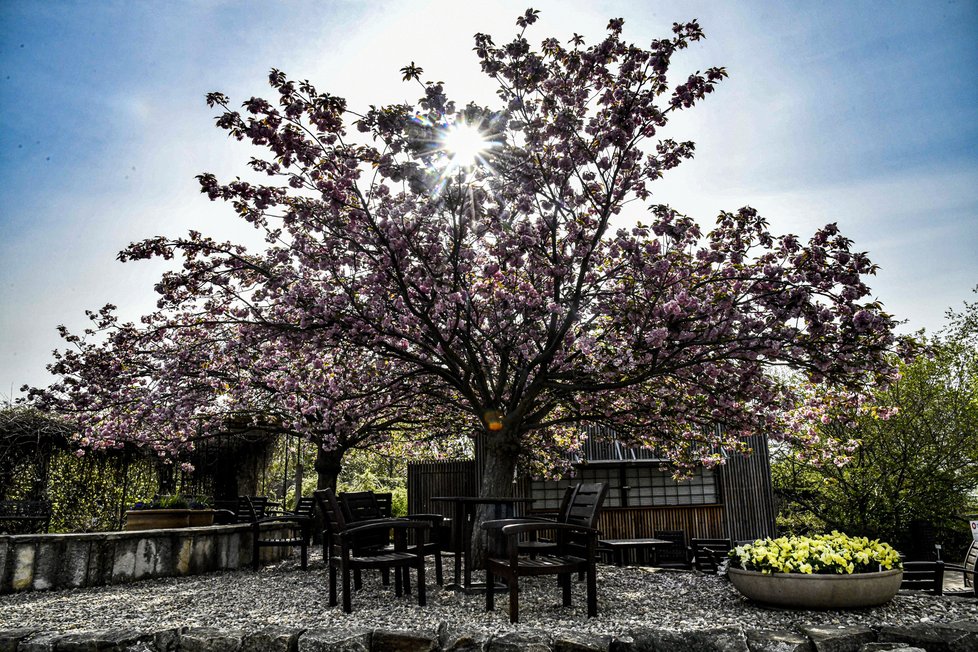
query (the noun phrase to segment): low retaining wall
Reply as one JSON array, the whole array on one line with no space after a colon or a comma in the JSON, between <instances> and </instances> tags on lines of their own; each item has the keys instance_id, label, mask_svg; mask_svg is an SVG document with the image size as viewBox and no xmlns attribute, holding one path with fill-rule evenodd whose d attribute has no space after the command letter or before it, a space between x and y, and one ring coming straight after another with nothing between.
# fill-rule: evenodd
<instances>
[{"instance_id":1,"label":"low retaining wall","mask_svg":"<svg viewBox=\"0 0 978 652\"><path fill-rule=\"evenodd\" d=\"M886 650L967 651L978 650L978 622L963 621L949 624L922 623L912 627L799 627L793 630L756 630L737 626L682 632L659 629L641 629L619 637L567 632L553 633L530 629L495 635L482 632L454 631L445 623L431 632L372 630L297 630L284 627L272 627L253 632L219 630L208 628L185 628L143 633L123 630L55 634L23 629L0 631L0 651L24 652L45 650L64 651L97 650L101 652L390 652L433 652L437 651L468 652L680 652L864 652Z\"/></svg>"},{"instance_id":2,"label":"low retaining wall","mask_svg":"<svg viewBox=\"0 0 978 652\"><path fill-rule=\"evenodd\" d=\"M252 561L252 532L250 524L102 533L13 535L0 536L0 593L35 590L78 588L130 582L161 577L193 575L248 566ZM264 563L279 560L291 554L292 549L285 547L261 548L261 556ZM262 528L270 532L283 529L269 523Z\"/></svg>"}]
</instances>

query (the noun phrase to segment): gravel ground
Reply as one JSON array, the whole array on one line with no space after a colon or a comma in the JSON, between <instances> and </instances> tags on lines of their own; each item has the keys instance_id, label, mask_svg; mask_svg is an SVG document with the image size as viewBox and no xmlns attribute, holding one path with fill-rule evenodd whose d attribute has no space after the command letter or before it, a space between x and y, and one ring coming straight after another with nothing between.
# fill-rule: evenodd
<instances>
[{"instance_id":1,"label":"gravel ground","mask_svg":"<svg viewBox=\"0 0 978 652\"><path fill-rule=\"evenodd\" d=\"M396 599L391 588L382 587L377 572L365 573L363 590L354 593L352 615L328 606L328 574L320 558L313 557L309 571L300 570L295 561L287 560L257 572L243 571L145 581L131 584L61 591L0 595L0 629L28 627L57 632L122 627L151 631L183 626L255 630L272 624L300 628L361 627L395 629L435 630L443 620L450 625L499 633L522 627L621 635L638 626L685 630L741 624L752 628L779 629L799 624L842 625L907 625L925 622L978 621L978 601L972 599L900 593L890 604L874 609L832 612L769 609L757 607L741 597L726 579L692 572L600 566L598 576L599 617L587 619L583 583L574 583L572 608L562 608L554 577L521 579L520 626L508 623L508 599L504 593L497 596L495 613L485 612L483 595L464 595L435 586L433 568L428 575L428 606L418 607L415 595ZM450 556L445 570L451 575Z\"/></svg>"}]
</instances>

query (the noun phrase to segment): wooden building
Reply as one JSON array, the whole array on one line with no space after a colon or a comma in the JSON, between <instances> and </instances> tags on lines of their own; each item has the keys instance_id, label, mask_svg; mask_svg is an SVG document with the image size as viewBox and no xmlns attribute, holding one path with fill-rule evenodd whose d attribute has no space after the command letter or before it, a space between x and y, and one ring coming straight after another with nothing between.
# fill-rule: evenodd
<instances>
[{"instance_id":1,"label":"wooden building","mask_svg":"<svg viewBox=\"0 0 978 652\"><path fill-rule=\"evenodd\" d=\"M731 455L724 464L712 469L700 468L689 480L677 482L672 477L667 462L649 449L634 449L589 438L580 457L574 461L574 476L555 481L522 478L515 481L514 496L534 498L530 511L555 510L559 505L565 487L575 482L606 482L610 488L601 516L599 527L606 538L644 538L662 530L684 530L688 537L730 538L737 541L775 535L775 512L767 440L759 434L748 441L753 450L751 455ZM408 465L408 505L411 512L442 512L446 506L428 500L433 496L478 494L481 473L475 460L412 463Z\"/></svg>"}]
</instances>

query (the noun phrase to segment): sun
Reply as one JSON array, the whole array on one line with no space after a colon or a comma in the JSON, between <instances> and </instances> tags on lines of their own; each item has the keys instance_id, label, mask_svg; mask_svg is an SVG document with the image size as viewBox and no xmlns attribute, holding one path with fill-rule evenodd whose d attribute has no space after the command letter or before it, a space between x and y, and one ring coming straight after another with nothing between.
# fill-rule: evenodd
<instances>
[{"instance_id":1,"label":"sun","mask_svg":"<svg viewBox=\"0 0 978 652\"><path fill-rule=\"evenodd\" d=\"M440 139L443 151L449 156L448 166L452 168L472 168L478 163L484 161L484 155L497 144L488 140L483 132L475 126L462 122L456 122L445 129Z\"/></svg>"}]
</instances>

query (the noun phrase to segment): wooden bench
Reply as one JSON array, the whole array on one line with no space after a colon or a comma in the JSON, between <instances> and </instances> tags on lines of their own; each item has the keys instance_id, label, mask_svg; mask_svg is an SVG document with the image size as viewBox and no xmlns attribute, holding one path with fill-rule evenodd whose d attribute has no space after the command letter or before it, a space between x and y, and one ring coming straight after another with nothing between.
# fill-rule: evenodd
<instances>
[{"instance_id":1,"label":"wooden bench","mask_svg":"<svg viewBox=\"0 0 978 652\"><path fill-rule=\"evenodd\" d=\"M51 502L44 500L5 500L0 502L0 532L15 534L23 533L48 532L51 514Z\"/></svg>"}]
</instances>

